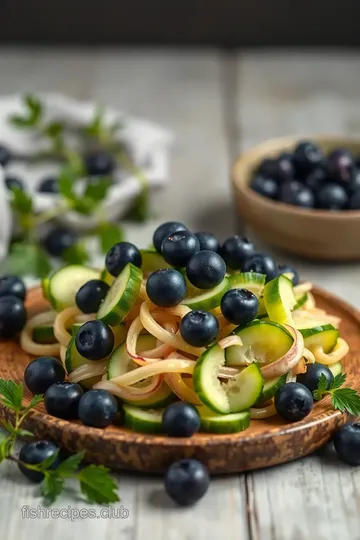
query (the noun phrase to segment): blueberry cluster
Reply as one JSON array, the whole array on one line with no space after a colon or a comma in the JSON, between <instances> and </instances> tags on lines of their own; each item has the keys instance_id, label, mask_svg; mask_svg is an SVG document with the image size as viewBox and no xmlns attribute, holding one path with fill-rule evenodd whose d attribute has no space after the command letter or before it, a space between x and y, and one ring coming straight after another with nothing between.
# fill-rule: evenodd
<instances>
[{"instance_id":1,"label":"blueberry cluster","mask_svg":"<svg viewBox=\"0 0 360 540\"><path fill-rule=\"evenodd\" d=\"M360 210L360 161L347 149L335 149L326 155L313 141L300 141L292 153L288 152L282 153L278 157L265 159L255 171L250 184L251 188L259 194L271 199L280 201L284 203L310 209L312 208L337 211L342 210Z\"/></svg>"}]
</instances>

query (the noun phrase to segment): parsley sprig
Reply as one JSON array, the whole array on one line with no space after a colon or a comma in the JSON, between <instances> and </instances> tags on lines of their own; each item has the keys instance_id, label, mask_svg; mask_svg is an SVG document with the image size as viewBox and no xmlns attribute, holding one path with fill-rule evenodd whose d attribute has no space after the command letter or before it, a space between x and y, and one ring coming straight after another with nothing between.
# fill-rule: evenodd
<instances>
[{"instance_id":1,"label":"parsley sprig","mask_svg":"<svg viewBox=\"0 0 360 540\"><path fill-rule=\"evenodd\" d=\"M328 387L328 382L324 374L320 375L318 386L313 392L313 396L315 400L320 400L324 395L329 394L331 397L332 404L334 408L343 412L345 411L350 414L356 416L360 415L360 396L356 390L346 387L342 387L346 380L346 373L342 373L335 376L329 388Z\"/></svg>"},{"instance_id":2,"label":"parsley sprig","mask_svg":"<svg viewBox=\"0 0 360 540\"><path fill-rule=\"evenodd\" d=\"M52 504L62 492L68 479L74 479L78 481L82 494L89 503L108 504L119 500L116 483L110 475L110 470L104 466L90 465L83 467L84 452L77 453L60 462L56 468L51 468L58 458L59 450L39 464L29 464L22 462L13 455L14 447L17 437L26 438L33 437L32 433L22 427L24 420L43 399L43 395L34 395L30 403L26 406L23 401L24 393L23 386L11 380L0 379L0 402L15 413L14 424L2 419L1 424L9 434L0 434L0 462L7 459L21 465L27 469L43 473L44 478L40 486L40 490L46 504Z\"/></svg>"}]
</instances>

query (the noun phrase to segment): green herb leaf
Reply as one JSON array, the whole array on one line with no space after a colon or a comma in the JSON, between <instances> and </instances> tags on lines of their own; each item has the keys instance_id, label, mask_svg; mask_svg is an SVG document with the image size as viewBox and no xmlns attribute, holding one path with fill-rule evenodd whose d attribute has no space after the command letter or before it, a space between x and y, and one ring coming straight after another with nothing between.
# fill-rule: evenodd
<instances>
[{"instance_id":1,"label":"green herb leaf","mask_svg":"<svg viewBox=\"0 0 360 540\"><path fill-rule=\"evenodd\" d=\"M88 251L82 243L78 242L68 248L64 251L62 256L63 260L71 264L78 264L82 265L89 261L89 256Z\"/></svg>"},{"instance_id":2,"label":"green herb leaf","mask_svg":"<svg viewBox=\"0 0 360 540\"><path fill-rule=\"evenodd\" d=\"M73 455L68 458L60 463L56 470L58 474L62 474L65 475L70 473L74 473L78 468L80 464L84 458L85 453L84 452L80 452L78 453Z\"/></svg>"},{"instance_id":3,"label":"green herb leaf","mask_svg":"<svg viewBox=\"0 0 360 540\"><path fill-rule=\"evenodd\" d=\"M96 202L92 199L86 197L82 197L73 201L72 206L73 204L73 209L78 212L85 215L89 215L93 212L96 207Z\"/></svg>"},{"instance_id":4,"label":"green herb leaf","mask_svg":"<svg viewBox=\"0 0 360 540\"><path fill-rule=\"evenodd\" d=\"M0 394L5 399L2 399L3 402L7 402L9 407L15 410L19 411L22 409L23 389L22 384L18 384L11 380L0 379Z\"/></svg>"},{"instance_id":5,"label":"green herb leaf","mask_svg":"<svg viewBox=\"0 0 360 540\"><path fill-rule=\"evenodd\" d=\"M89 466L81 470L78 475L80 482L80 486L83 493L87 497L88 502L102 504L115 502L119 500L119 497L117 491L117 485L109 473L109 469L102 466L89 465Z\"/></svg>"},{"instance_id":6,"label":"green herb leaf","mask_svg":"<svg viewBox=\"0 0 360 540\"><path fill-rule=\"evenodd\" d=\"M102 253L106 254L111 248L115 244L119 242L123 241L124 237L123 229L119 226L114 224L108 223L104 223L99 226L98 231L98 235L100 246Z\"/></svg>"},{"instance_id":7,"label":"green herb leaf","mask_svg":"<svg viewBox=\"0 0 360 540\"><path fill-rule=\"evenodd\" d=\"M61 493L64 487L65 479L61 475L57 474L57 471L51 472L50 471L45 473L45 477L41 484L40 489L41 487L41 493L45 500L45 504L49 505L53 503Z\"/></svg>"},{"instance_id":8,"label":"green herb leaf","mask_svg":"<svg viewBox=\"0 0 360 540\"><path fill-rule=\"evenodd\" d=\"M31 432L25 429L20 429L16 430L16 435L20 437L34 437L34 434Z\"/></svg>"},{"instance_id":9,"label":"green herb leaf","mask_svg":"<svg viewBox=\"0 0 360 540\"><path fill-rule=\"evenodd\" d=\"M44 396L40 394L35 394L32 398L29 404L26 408L26 409L30 409L29 410L35 407L35 406L43 401Z\"/></svg>"},{"instance_id":10,"label":"green herb leaf","mask_svg":"<svg viewBox=\"0 0 360 540\"><path fill-rule=\"evenodd\" d=\"M346 379L346 374L344 373L340 373L335 376L329 389L330 390L338 389L339 388L345 383Z\"/></svg>"},{"instance_id":11,"label":"green herb leaf","mask_svg":"<svg viewBox=\"0 0 360 540\"><path fill-rule=\"evenodd\" d=\"M59 193L67 199L72 200L77 199L73 192L74 184L76 180L72 167L68 165L64 165L61 169L59 173L58 185L59 187Z\"/></svg>"},{"instance_id":12,"label":"green herb leaf","mask_svg":"<svg viewBox=\"0 0 360 540\"><path fill-rule=\"evenodd\" d=\"M96 138L100 138L101 136L102 129L103 123L103 109L99 107L98 107L95 112L93 119L91 121L87 127L86 125L85 131L88 136Z\"/></svg>"},{"instance_id":13,"label":"green herb leaf","mask_svg":"<svg viewBox=\"0 0 360 540\"><path fill-rule=\"evenodd\" d=\"M59 137L63 132L63 127L64 127L62 123L58 121L53 121L48 124L44 129L44 133L50 137L55 139Z\"/></svg>"},{"instance_id":14,"label":"green herb leaf","mask_svg":"<svg viewBox=\"0 0 360 540\"><path fill-rule=\"evenodd\" d=\"M42 106L39 100L35 96L31 95L26 95L23 99L26 109L26 113L23 115L15 114L10 116L9 119L10 123L16 127L23 128L27 128L34 127L39 121L42 114Z\"/></svg>"},{"instance_id":15,"label":"green herb leaf","mask_svg":"<svg viewBox=\"0 0 360 540\"><path fill-rule=\"evenodd\" d=\"M144 187L142 191L136 198L129 210L126 214L125 219L141 223L147 221L151 216L150 211L149 196L149 192L147 188L148 187Z\"/></svg>"},{"instance_id":16,"label":"green herb leaf","mask_svg":"<svg viewBox=\"0 0 360 540\"><path fill-rule=\"evenodd\" d=\"M21 276L33 275L35 277L44 277L51 271L51 266L49 258L45 252L39 246L29 243L14 243L11 247L10 251L4 266L4 272Z\"/></svg>"},{"instance_id":17,"label":"green herb leaf","mask_svg":"<svg viewBox=\"0 0 360 540\"><path fill-rule=\"evenodd\" d=\"M346 411L350 414L356 416L360 415L360 397L356 391L356 390L349 388L338 388L331 392L332 399L332 403L334 408L340 410L341 412Z\"/></svg>"},{"instance_id":18,"label":"green herb leaf","mask_svg":"<svg viewBox=\"0 0 360 540\"><path fill-rule=\"evenodd\" d=\"M109 189L113 184L113 181L111 177L99 177L89 180L85 190L84 196L91 199L95 202L99 202L103 200L106 196Z\"/></svg>"},{"instance_id":19,"label":"green herb leaf","mask_svg":"<svg viewBox=\"0 0 360 540\"><path fill-rule=\"evenodd\" d=\"M32 214L33 203L32 199L30 195L24 191L16 187L12 188L11 206L14 211L22 215L22 216Z\"/></svg>"},{"instance_id":20,"label":"green herb leaf","mask_svg":"<svg viewBox=\"0 0 360 540\"><path fill-rule=\"evenodd\" d=\"M53 454L49 456L44 460L40 463L35 466L37 471L41 471L41 472L45 471L51 467L54 464L58 457L59 452L58 448Z\"/></svg>"},{"instance_id":21,"label":"green herb leaf","mask_svg":"<svg viewBox=\"0 0 360 540\"><path fill-rule=\"evenodd\" d=\"M3 433L0 433L0 462L7 458L9 455L11 451L11 447L13 442L13 437L10 437Z\"/></svg>"},{"instance_id":22,"label":"green herb leaf","mask_svg":"<svg viewBox=\"0 0 360 540\"><path fill-rule=\"evenodd\" d=\"M4 428L12 435L22 437L26 437L30 436L33 437L33 435L30 431L20 428L16 428L10 423L4 420L1 423Z\"/></svg>"}]
</instances>

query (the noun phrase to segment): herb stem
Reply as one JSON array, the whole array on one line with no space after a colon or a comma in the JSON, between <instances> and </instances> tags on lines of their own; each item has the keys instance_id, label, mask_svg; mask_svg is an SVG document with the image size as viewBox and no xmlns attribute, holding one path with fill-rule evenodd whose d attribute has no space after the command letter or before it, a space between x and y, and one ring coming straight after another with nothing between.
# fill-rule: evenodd
<instances>
[{"instance_id":1,"label":"herb stem","mask_svg":"<svg viewBox=\"0 0 360 540\"><path fill-rule=\"evenodd\" d=\"M38 227L38 226L54 219L70 211L71 209L70 205L67 203L65 203L47 211L34 218L34 227Z\"/></svg>"}]
</instances>

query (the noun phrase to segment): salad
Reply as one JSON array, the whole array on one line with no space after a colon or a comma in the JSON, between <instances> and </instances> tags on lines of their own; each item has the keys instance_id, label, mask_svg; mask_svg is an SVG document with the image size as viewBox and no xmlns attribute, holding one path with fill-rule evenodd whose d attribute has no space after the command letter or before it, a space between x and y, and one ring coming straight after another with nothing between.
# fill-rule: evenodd
<instances>
[{"instance_id":1,"label":"salad","mask_svg":"<svg viewBox=\"0 0 360 540\"><path fill-rule=\"evenodd\" d=\"M25 383L33 393L44 393L46 412L61 418L78 419L86 425L102 428L116 422L137 432L162 433L171 436L190 436L199 431L218 434L239 432L247 429L252 421L269 418L277 414L289 422L299 421L310 413L320 379L325 390L343 370L341 361L350 349L339 333L340 319L326 312L315 304L311 283L301 283L294 268L277 265L270 256L257 253L251 241L234 235L221 245L210 233L192 233L182 223L168 222L159 226L154 233L152 247L142 250L127 242L116 243L107 253L104 268L99 270L78 265L68 265L54 271L42 281L42 291L49 304L27 320L20 334L20 343L23 350L37 357L25 369Z\"/></svg>"}]
</instances>

